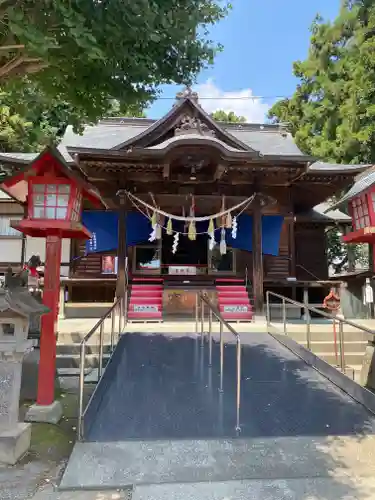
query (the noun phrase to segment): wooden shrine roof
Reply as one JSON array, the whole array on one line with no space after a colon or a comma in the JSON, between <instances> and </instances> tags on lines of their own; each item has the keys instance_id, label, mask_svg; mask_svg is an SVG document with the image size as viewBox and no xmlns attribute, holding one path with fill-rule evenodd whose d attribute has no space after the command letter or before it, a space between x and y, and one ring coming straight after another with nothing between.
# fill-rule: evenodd
<instances>
[{"instance_id":1,"label":"wooden shrine roof","mask_svg":"<svg viewBox=\"0 0 375 500\"><path fill-rule=\"evenodd\" d=\"M85 127L82 135L75 134L69 126L57 150L67 165L74 171L96 186L108 198L113 198L117 190L125 185L131 190L139 188L138 193L152 189L155 193L178 194L185 190L203 195L219 195L248 196L257 183L259 189L270 187L270 196L287 198L289 189L294 185L293 198L295 205L307 210L352 183L355 176L369 167L365 165L342 165L320 162L300 151L291 135L283 125L274 124L224 123L215 121L199 106L197 94L188 89L177 95L176 103L167 114L158 120L143 118L110 118L100 121L97 125ZM2 169L8 176L33 161L38 156L28 153L0 153L0 182ZM191 173L194 169L194 183Z\"/></svg>"}]
</instances>

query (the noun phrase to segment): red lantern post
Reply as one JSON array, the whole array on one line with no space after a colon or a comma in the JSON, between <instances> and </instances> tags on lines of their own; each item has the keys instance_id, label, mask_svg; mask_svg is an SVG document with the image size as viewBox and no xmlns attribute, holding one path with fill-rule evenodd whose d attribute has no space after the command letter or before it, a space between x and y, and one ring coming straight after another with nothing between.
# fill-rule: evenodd
<instances>
[{"instance_id":1,"label":"red lantern post","mask_svg":"<svg viewBox=\"0 0 375 500\"><path fill-rule=\"evenodd\" d=\"M334 316L337 314L340 308L340 297L336 293L334 289L331 289L329 294L325 298L323 302L323 306ZM337 320L333 319L333 332L334 346L336 363L338 366L338 357L337 338L336 321Z\"/></svg>"},{"instance_id":2,"label":"red lantern post","mask_svg":"<svg viewBox=\"0 0 375 500\"><path fill-rule=\"evenodd\" d=\"M46 421L47 407L51 407L54 403L54 394L56 361L56 325L58 314L60 283L60 271L62 238L72 238L87 239L91 237L91 233L81 224L82 203L85 198L97 205L103 205L99 195L89 184L68 165L58 151L53 148L48 148L31 164L21 172L14 176L5 180L1 186L6 192L27 204L27 215L23 220L12 221L12 227L29 236L46 238L46 256L44 270L44 281L43 302L51 311L42 317L41 326L40 356L38 381L37 404L29 410L28 420L37 421L41 418ZM53 417L56 421L56 410Z\"/></svg>"}]
</instances>

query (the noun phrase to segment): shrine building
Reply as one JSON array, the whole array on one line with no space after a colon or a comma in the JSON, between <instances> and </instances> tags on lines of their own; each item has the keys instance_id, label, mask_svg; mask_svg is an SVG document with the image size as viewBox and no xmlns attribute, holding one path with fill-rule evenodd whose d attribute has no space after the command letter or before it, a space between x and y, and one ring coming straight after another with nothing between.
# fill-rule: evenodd
<instances>
[{"instance_id":1,"label":"shrine building","mask_svg":"<svg viewBox=\"0 0 375 500\"><path fill-rule=\"evenodd\" d=\"M145 311L153 319L194 312L194 291L205 288L214 298L218 288L224 286L245 287L256 314L263 315L265 292L271 290L300 301L308 288L311 303L321 303L330 287L326 254L326 228L335 224L348 225L351 218L337 210L327 212L325 202L329 197L352 184L355 177L369 167L364 165L341 165L324 163L301 152L284 126L276 124L220 123L213 120L201 107L197 94L188 89L178 94L170 111L159 120L144 118L108 118L84 129L83 136L68 128L58 149L62 160L70 170L96 188L109 209L90 210L83 206L82 222L93 235L89 241L72 240L63 256L65 297L67 305L110 302L128 279L133 286L155 287L150 295L143 294L138 302L130 297L129 318ZM13 173L34 160L37 155L8 153L0 155L1 166ZM26 202L2 184L1 188L12 197L0 205ZM11 263L0 251L0 265ZM183 218L196 217L193 226ZM48 200L44 210L48 213Z\"/></svg>"}]
</instances>

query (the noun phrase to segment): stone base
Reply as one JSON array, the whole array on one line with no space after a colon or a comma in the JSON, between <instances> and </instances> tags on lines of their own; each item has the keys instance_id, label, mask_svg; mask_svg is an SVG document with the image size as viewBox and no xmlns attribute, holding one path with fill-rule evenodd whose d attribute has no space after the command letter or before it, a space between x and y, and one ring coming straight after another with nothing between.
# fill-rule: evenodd
<instances>
[{"instance_id":1,"label":"stone base","mask_svg":"<svg viewBox=\"0 0 375 500\"><path fill-rule=\"evenodd\" d=\"M29 450L31 437L31 424L23 423L18 423L13 427L5 431L0 431L0 463L11 465L16 464L19 459Z\"/></svg>"},{"instance_id":2,"label":"stone base","mask_svg":"<svg viewBox=\"0 0 375 500\"><path fill-rule=\"evenodd\" d=\"M375 345L369 342L366 348L365 353L363 357L362 366L360 376L360 384L370 389L375 390Z\"/></svg>"},{"instance_id":3,"label":"stone base","mask_svg":"<svg viewBox=\"0 0 375 500\"><path fill-rule=\"evenodd\" d=\"M63 412L62 406L60 401L55 400L51 405L45 406L40 405L36 404L32 405L28 410L25 417L25 421L30 422L36 422L56 424L59 422L62 416Z\"/></svg>"},{"instance_id":4,"label":"stone base","mask_svg":"<svg viewBox=\"0 0 375 500\"><path fill-rule=\"evenodd\" d=\"M266 324L267 322L266 316L262 314L255 314L253 320L253 322L258 324L261 323Z\"/></svg>"}]
</instances>

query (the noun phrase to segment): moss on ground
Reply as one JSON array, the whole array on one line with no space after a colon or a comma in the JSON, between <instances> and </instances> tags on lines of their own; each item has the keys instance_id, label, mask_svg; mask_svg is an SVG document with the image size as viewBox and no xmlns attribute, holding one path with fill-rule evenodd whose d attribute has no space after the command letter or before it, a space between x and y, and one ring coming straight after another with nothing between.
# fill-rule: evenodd
<instances>
[{"instance_id":1,"label":"moss on ground","mask_svg":"<svg viewBox=\"0 0 375 500\"><path fill-rule=\"evenodd\" d=\"M35 459L50 463L59 463L69 457L76 439L77 414L78 394L68 394L61 391L55 397L61 401L63 408L63 416L59 424L33 423L32 426L31 445L30 450L24 460L28 461ZM30 407L31 402L25 402L23 406L25 411L29 405Z\"/></svg>"}]
</instances>

